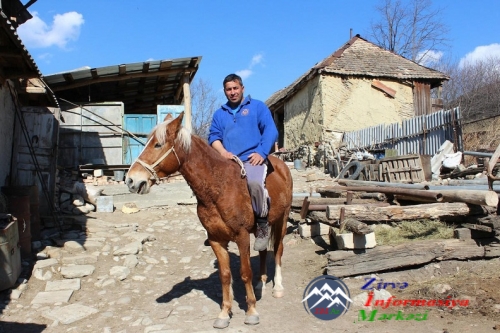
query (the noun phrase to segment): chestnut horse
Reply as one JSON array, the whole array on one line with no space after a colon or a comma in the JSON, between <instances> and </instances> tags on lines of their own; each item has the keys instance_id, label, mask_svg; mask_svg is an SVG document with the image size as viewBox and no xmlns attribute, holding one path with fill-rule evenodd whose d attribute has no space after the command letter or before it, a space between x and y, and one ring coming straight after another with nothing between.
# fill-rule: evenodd
<instances>
[{"instance_id":1,"label":"chestnut horse","mask_svg":"<svg viewBox=\"0 0 500 333\"><path fill-rule=\"evenodd\" d=\"M245 324L259 324L259 315L256 309L256 298L252 284L252 272L250 260L250 233L255 233L255 219L246 180L242 175L242 169L238 163L224 158L203 140L195 135L181 125L184 114L182 113L175 119L169 119L157 125L150 135L144 149L127 173L126 184L132 193L147 194L152 186L162 178L179 171L193 191L197 199L197 214L208 235L208 240L217 258L223 298L220 313L214 323L215 328L226 328L229 324L233 296L229 254L227 249L229 241L235 242L238 247L241 261L240 274L246 290L247 310ZM286 233L287 221L291 206L293 185L290 171L284 162L274 156L269 156L269 165L266 185L270 198L270 209L268 218L271 229L270 243L273 247L275 260L275 271L273 293L273 297L282 297L284 292L282 283L281 262L283 251L283 239ZM259 251L260 263L260 275L256 290L263 291L267 280L266 261L267 250Z\"/></svg>"}]
</instances>

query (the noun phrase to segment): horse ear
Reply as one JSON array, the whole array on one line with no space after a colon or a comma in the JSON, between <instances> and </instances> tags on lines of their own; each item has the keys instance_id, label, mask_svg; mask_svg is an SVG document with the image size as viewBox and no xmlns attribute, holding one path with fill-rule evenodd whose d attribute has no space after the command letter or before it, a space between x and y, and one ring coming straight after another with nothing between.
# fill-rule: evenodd
<instances>
[{"instance_id":1,"label":"horse ear","mask_svg":"<svg viewBox=\"0 0 500 333\"><path fill-rule=\"evenodd\" d=\"M177 129L175 130L176 134L182 127L182 122L184 114L184 112L181 112L178 117L173 120L172 123L173 125L174 123Z\"/></svg>"},{"instance_id":2,"label":"horse ear","mask_svg":"<svg viewBox=\"0 0 500 333\"><path fill-rule=\"evenodd\" d=\"M165 121L173 119L173 117L171 113L170 113L166 115L163 121L165 122Z\"/></svg>"}]
</instances>

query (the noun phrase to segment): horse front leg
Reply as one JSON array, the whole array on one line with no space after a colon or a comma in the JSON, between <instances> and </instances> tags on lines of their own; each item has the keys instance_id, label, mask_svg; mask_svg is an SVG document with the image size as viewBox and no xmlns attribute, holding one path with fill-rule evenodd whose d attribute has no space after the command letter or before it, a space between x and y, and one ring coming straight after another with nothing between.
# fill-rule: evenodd
<instances>
[{"instance_id":1,"label":"horse front leg","mask_svg":"<svg viewBox=\"0 0 500 333\"><path fill-rule=\"evenodd\" d=\"M250 238L249 234L248 234L238 237L240 238L236 241L240 254L240 260L241 264L240 269L240 274L245 286L246 291L247 311L246 310L245 324L252 325L259 324L259 315L256 309L256 298L252 284L252 279L253 277L250 259Z\"/></svg>"},{"instance_id":2,"label":"horse front leg","mask_svg":"<svg viewBox=\"0 0 500 333\"><path fill-rule=\"evenodd\" d=\"M229 324L232 313L231 311L233 299L232 285L232 279L230 267L230 260L229 255L227 249L228 242L221 243L209 240L209 242L213 250L218 262L219 271L219 275L222 286L222 294L223 298L221 306L221 311L218 316L213 325L214 328L220 328L218 329L226 328Z\"/></svg>"}]
</instances>

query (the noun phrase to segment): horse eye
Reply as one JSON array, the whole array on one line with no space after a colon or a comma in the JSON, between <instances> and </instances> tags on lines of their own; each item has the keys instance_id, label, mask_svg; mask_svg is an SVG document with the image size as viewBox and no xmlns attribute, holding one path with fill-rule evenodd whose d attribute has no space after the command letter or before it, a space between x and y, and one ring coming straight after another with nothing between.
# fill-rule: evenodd
<instances>
[{"instance_id":1,"label":"horse eye","mask_svg":"<svg viewBox=\"0 0 500 333\"><path fill-rule=\"evenodd\" d=\"M156 143L154 147L155 148L160 148L163 146L161 144L157 143Z\"/></svg>"}]
</instances>

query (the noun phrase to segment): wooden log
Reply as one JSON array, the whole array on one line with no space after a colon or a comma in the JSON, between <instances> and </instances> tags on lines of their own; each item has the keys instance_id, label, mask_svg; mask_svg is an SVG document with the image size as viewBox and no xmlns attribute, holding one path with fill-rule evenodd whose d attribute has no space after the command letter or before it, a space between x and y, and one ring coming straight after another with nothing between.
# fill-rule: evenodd
<instances>
[{"instance_id":1,"label":"wooden log","mask_svg":"<svg viewBox=\"0 0 500 333\"><path fill-rule=\"evenodd\" d=\"M344 220L344 228L354 233L363 235L371 233L374 231L373 227L357 220L352 218L348 218Z\"/></svg>"},{"instance_id":2,"label":"wooden log","mask_svg":"<svg viewBox=\"0 0 500 333\"><path fill-rule=\"evenodd\" d=\"M359 187L361 186L356 187L346 186L347 187L337 186L328 186L321 189L324 190L331 190L336 191L343 188L347 191L377 192L389 194L396 194L409 195L421 197L436 198L437 201L441 195L438 191L417 190L411 189L400 188L390 187L373 187L367 186Z\"/></svg>"},{"instance_id":3,"label":"wooden log","mask_svg":"<svg viewBox=\"0 0 500 333\"><path fill-rule=\"evenodd\" d=\"M341 197L343 193L347 191L347 189L340 188L336 189L321 188L317 188L316 191L318 193L323 197L333 198L337 198Z\"/></svg>"},{"instance_id":4,"label":"wooden log","mask_svg":"<svg viewBox=\"0 0 500 333\"><path fill-rule=\"evenodd\" d=\"M462 223L462 227L467 228L473 230L477 230L490 233L494 230L491 227L483 225L474 224L466 223Z\"/></svg>"},{"instance_id":5,"label":"wooden log","mask_svg":"<svg viewBox=\"0 0 500 333\"><path fill-rule=\"evenodd\" d=\"M443 195L443 202L464 202L477 205L484 205L493 207L497 207L499 201L499 197L497 193L492 191L470 190L442 190L438 191Z\"/></svg>"},{"instance_id":6,"label":"wooden log","mask_svg":"<svg viewBox=\"0 0 500 333\"><path fill-rule=\"evenodd\" d=\"M308 198L310 205L342 205L346 203L346 198L326 198L312 197ZM364 199L352 199L352 204L362 204L375 203L375 199L372 197ZM292 202L292 208L301 208L303 204L303 199L294 199ZM372 194L378 194L376 193L369 193ZM385 198L385 195L381 195ZM383 201L382 199L377 201Z\"/></svg>"},{"instance_id":7,"label":"wooden log","mask_svg":"<svg viewBox=\"0 0 500 333\"><path fill-rule=\"evenodd\" d=\"M368 249L363 253L351 251L330 251L326 255L328 261L327 268L327 274L339 277L344 277L370 273L425 264L435 260L445 260L460 259L460 260L485 257L485 247L478 246L474 240L467 241L452 239L447 240L428 240L408 242L400 245L390 246L379 246L372 249Z\"/></svg>"},{"instance_id":8,"label":"wooden log","mask_svg":"<svg viewBox=\"0 0 500 333\"><path fill-rule=\"evenodd\" d=\"M484 211L481 206L470 205L458 202L459 203L439 203L403 206L398 206L376 207L364 205L345 205L345 217L355 218L363 222L378 222L395 221L425 219L435 219L484 214ZM333 220L338 220L340 215L340 210L339 206L327 206L327 218Z\"/></svg>"},{"instance_id":9,"label":"wooden log","mask_svg":"<svg viewBox=\"0 0 500 333\"><path fill-rule=\"evenodd\" d=\"M381 193L363 193L359 195L360 199L371 199L371 198L375 199L379 201L385 201L387 198L385 194Z\"/></svg>"}]
</instances>

